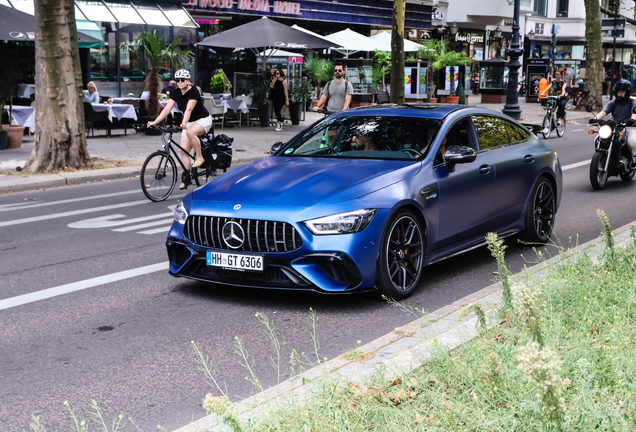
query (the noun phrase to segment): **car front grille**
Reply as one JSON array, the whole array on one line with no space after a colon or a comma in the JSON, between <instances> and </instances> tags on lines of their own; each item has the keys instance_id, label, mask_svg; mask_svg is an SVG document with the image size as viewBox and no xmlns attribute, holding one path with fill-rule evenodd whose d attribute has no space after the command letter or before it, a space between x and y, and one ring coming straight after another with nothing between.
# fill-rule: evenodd
<instances>
[{"instance_id":1,"label":"car front grille","mask_svg":"<svg viewBox=\"0 0 636 432\"><path fill-rule=\"evenodd\" d=\"M257 220L201 216L190 216L186 221L183 232L186 238L192 242L199 245L221 249L252 252L289 252L299 249L302 245L302 240L299 234L293 226L284 222L278 222ZM229 221L234 221L241 225L245 234L245 238L242 246L235 249L228 247L222 237L222 227Z\"/></svg>"}]
</instances>

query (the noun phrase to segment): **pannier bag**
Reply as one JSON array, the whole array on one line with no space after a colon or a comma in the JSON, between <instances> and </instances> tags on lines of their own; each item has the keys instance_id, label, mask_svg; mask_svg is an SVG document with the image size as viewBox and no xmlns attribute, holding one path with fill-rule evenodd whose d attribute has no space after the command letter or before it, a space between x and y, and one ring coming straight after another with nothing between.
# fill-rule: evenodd
<instances>
[{"instance_id":1,"label":"pannier bag","mask_svg":"<svg viewBox=\"0 0 636 432\"><path fill-rule=\"evenodd\" d=\"M214 169L223 169L225 173L227 168L231 166L232 160L232 143L234 139L226 135L222 134L216 136L212 133L201 136L201 144L202 154L208 166Z\"/></svg>"}]
</instances>

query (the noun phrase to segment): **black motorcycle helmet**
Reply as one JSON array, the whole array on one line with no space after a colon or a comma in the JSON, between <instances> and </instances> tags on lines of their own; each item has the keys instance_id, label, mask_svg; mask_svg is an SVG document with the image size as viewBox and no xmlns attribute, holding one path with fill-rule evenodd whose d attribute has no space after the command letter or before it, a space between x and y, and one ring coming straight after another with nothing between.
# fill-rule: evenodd
<instances>
[{"instance_id":1,"label":"black motorcycle helmet","mask_svg":"<svg viewBox=\"0 0 636 432\"><path fill-rule=\"evenodd\" d=\"M630 97L632 86L629 80L623 79L619 79L614 85L613 91L618 103L624 103L628 101ZM618 91L625 91L625 96L619 97L617 94Z\"/></svg>"}]
</instances>

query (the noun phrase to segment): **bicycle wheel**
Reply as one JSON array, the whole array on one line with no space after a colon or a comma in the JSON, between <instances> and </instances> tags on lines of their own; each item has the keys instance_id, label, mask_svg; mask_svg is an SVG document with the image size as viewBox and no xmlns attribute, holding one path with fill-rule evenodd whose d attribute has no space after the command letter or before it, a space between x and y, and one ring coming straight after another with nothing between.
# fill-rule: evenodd
<instances>
[{"instance_id":1,"label":"bicycle wheel","mask_svg":"<svg viewBox=\"0 0 636 432\"><path fill-rule=\"evenodd\" d=\"M542 134L544 138L544 139L548 139L550 137L552 128L552 120L551 122L552 115L550 111L548 111L545 115L543 120L542 127Z\"/></svg>"},{"instance_id":2,"label":"bicycle wheel","mask_svg":"<svg viewBox=\"0 0 636 432\"><path fill-rule=\"evenodd\" d=\"M157 202L165 200L172 193L177 182L177 171L176 166L172 157L160 151L157 151L148 156L142 167L140 179L142 190L145 196L152 201Z\"/></svg>"},{"instance_id":3,"label":"bicycle wheel","mask_svg":"<svg viewBox=\"0 0 636 432\"><path fill-rule=\"evenodd\" d=\"M198 168L192 168L192 177L197 186L201 186L202 184L204 185L208 183L214 172L214 170L212 170L209 176L208 176L206 172L206 167L202 166Z\"/></svg>"},{"instance_id":4,"label":"bicycle wheel","mask_svg":"<svg viewBox=\"0 0 636 432\"><path fill-rule=\"evenodd\" d=\"M557 124L556 131L558 136L561 137L563 136L566 128L566 118L564 115L563 119L559 120L557 118Z\"/></svg>"}]
</instances>

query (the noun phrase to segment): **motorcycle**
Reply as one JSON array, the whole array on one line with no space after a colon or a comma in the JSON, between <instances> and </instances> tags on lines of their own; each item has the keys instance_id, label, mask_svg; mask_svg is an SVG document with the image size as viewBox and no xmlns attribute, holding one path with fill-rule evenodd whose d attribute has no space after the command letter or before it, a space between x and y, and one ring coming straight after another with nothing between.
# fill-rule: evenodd
<instances>
[{"instance_id":1,"label":"motorcycle","mask_svg":"<svg viewBox=\"0 0 636 432\"><path fill-rule=\"evenodd\" d=\"M590 181L592 186L596 191L604 188L609 176L618 176L624 181L631 181L636 171L636 168L632 168L631 150L627 142L627 128L635 126L634 120L628 120L618 123L613 120L604 120L590 119L588 124L595 124L599 126L598 135L595 140L595 152L590 165ZM586 108L587 112L592 112L592 108L590 104ZM590 130L590 134L595 133Z\"/></svg>"}]
</instances>

